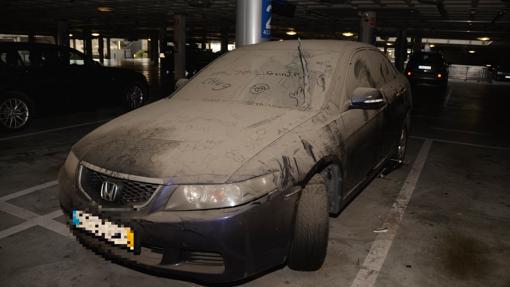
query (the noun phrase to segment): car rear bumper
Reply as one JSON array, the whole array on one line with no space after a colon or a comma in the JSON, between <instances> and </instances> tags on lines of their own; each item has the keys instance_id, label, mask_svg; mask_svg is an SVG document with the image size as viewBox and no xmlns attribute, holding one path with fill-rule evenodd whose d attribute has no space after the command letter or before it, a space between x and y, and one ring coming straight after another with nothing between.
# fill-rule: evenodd
<instances>
[{"instance_id":1,"label":"car rear bumper","mask_svg":"<svg viewBox=\"0 0 510 287\"><path fill-rule=\"evenodd\" d=\"M446 86L448 81L447 76L443 76L442 78L437 78L437 76L433 75L421 75L417 74L419 75L413 75L412 77L408 77L409 82L413 85L421 85L442 86Z\"/></svg>"},{"instance_id":2,"label":"car rear bumper","mask_svg":"<svg viewBox=\"0 0 510 287\"><path fill-rule=\"evenodd\" d=\"M129 214L101 213L95 215L115 223L130 227L135 231L136 252L132 252L109 243L83 230L73 227L73 232L81 244L115 262L149 273L200 282L231 282L241 280L282 264L286 261L289 248L297 195L285 197L282 192L276 192L240 207L213 210L193 211L162 211L140 214L133 212ZM65 214L70 217L73 209L85 209L87 202L73 186L65 183L65 179L61 179L60 201Z\"/></svg>"}]
</instances>

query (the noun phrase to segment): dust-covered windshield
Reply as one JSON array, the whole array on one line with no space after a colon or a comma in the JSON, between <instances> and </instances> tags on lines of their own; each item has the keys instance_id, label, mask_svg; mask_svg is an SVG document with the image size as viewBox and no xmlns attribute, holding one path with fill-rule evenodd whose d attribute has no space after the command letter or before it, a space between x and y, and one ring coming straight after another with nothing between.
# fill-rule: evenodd
<instances>
[{"instance_id":1,"label":"dust-covered windshield","mask_svg":"<svg viewBox=\"0 0 510 287\"><path fill-rule=\"evenodd\" d=\"M310 51L303 49L302 54L305 60L308 79L307 83L308 89L305 93L305 85L303 68L298 49L292 50L249 50L235 50L217 60L202 71L175 96L181 99L233 102L252 105L297 109L318 109L322 105L326 93L333 80L332 76L339 56L338 52L324 51L320 50Z\"/></svg>"}]
</instances>

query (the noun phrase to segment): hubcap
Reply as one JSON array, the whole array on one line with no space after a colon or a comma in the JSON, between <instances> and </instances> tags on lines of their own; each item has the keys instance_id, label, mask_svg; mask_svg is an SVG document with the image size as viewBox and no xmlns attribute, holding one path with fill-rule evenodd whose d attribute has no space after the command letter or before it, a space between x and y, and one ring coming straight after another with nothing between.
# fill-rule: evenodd
<instances>
[{"instance_id":1,"label":"hubcap","mask_svg":"<svg viewBox=\"0 0 510 287\"><path fill-rule=\"evenodd\" d=\"M138 86L132 86L127 92L127 100L129 107L129 108L134 109L139 107L142 105L144 98L144 94L142 89Z\"/></svg>"},{"instance_id":2,"label":"hubcap","mask_svg":"<svg viewBox=\"0 0 510 287\"><path fill-rule=\"evenodd\" d=\"M16 129L21 127L25 125L28 121L30 115L28 106L26 102L18 98L8 98L0 104L0 123L5 127L11 129Z\"/></svg>"},{"instance_id":3,"label":"hubcap","mask_svg":"<svg viewBox=\"0 0 510 287\"><path fill-rule=\"evenodd\" d=\"M407 141L407 137L406 130L404 129L402 129L398 147L397 146L398 155L397 153L399 163L402 163L404 160L406 149Z\"/></svg>"}]
</instances>

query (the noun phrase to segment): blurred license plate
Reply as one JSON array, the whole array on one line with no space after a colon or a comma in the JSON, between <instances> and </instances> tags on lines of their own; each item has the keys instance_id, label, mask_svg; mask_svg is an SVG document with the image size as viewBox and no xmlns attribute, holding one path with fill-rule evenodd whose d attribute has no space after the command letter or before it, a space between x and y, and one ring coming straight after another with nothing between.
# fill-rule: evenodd
<instances>
[{"instance_id":1,"label":"blurred license plate","mask_svg":"<svg viewBox=\"0 0 510 287\"><path fill-rule=\"evenodd\" d=\"M431 66L419 65L418 68L422 70L430 70L431 68Z\"/></svg>"},{"instance_id":2,"label":"blurred license plate","mask_svg":"<svg viewBox=\"0 0 510 287\"><path fill-rule=\"evenodd\" d=\"M76 227L87 231L116 245L120 245L129 248L130 250L134 250L135 243L134 242L134 232L132 228L117 225L93 215L79 210L73 210L72 217L72 224Z\"/></svg>"}]
</instances>

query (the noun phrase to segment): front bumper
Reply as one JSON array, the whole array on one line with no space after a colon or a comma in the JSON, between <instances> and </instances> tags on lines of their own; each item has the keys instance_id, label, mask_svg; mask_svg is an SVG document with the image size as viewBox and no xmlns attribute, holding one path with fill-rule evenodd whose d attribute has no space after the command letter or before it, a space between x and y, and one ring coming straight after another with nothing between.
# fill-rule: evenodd
<instances>
[{"instance_id":1,"label":"front bumper","mask_svg":"<svg viewBox=\"0 0 510 287\"><path fill-rule=\"evenodd\" d=\"M94 211L87 199L76 188L74 182L67 177L63 169L59 174L60 187L60 200L63 211L69 218L73 209L85 210L107 220L133 228L135 232L136 253L106 242L81 229L73 228L73 233L82 244L109 259L121 264L153 274L201 282L229 282L241 280L276 266L283 264L286 260L290 244L294 214L298 195L287 197L281 192L276 192L239 207L212 210L190 211L158 211L150 212L151 208L150 204L144 211L102 212Z\"/></svg>"}]
</instances>

